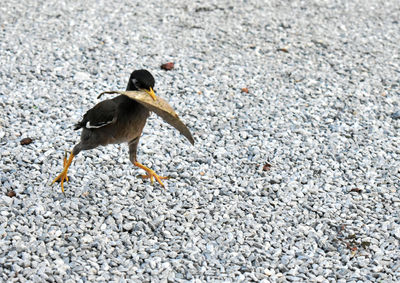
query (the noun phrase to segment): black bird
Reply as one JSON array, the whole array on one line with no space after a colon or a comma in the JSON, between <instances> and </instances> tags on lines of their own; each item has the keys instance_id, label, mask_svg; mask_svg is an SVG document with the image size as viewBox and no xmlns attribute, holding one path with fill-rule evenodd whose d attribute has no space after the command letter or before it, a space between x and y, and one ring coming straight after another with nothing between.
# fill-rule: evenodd
<instances>
[{"instance_id":1,"label":"black bird","mask_svg":"<svg viewBox=\"0 0 400 283\"><path fill-rule=\"evenodd\" d=\"M153 184L154 177L160 185L164 186L161 180L169 178L157 175L153 170L143 165L137 161L137 148L142 131L150 114L150 110L142 104L132 99L125 95L119 95L117 97L100 102L91 109L87 111L82 120L75 125L75 130L82 129L81 138L80 142L74 147L68 159L66 155L64 157L64 170L53 180L52 184L59 180L61 181L61 189L64 194L64 181L68 181L67 173L68 169L72 162L73 158L83 150L89 150L101 146L126 142L128 143L130 160L134 165L146 171L148 174L141 177L150 179ZM146 70L137 70L131 73L126 91L135 91L142 90L148 93L154 100L161 99L156 97L153 89L155 82L154 77ZM188 138L193 145L194 142L189 131Z\"/></svg>"}]
</instances>

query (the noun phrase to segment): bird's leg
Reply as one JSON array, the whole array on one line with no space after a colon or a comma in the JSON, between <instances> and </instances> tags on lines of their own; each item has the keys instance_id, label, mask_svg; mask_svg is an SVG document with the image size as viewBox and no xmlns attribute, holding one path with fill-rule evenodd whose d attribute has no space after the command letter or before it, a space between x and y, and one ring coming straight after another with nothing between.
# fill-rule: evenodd
<instances>
[{"instance_id":1,"label":"bird's leg","mask_svg":"<svg viewBox=\"0 0 400 283\"><path fill-rule=\"evenodd\" d=\"M63 164L63 168L65 168L67 163L67 151L65 151L64 155ZM65 181L68 182L69 180L69 179L67 175L66 174Z\"/></svg>"},{"instance_id":2,"label":"bird's leg","mask_svg":"<svg viewBox=\"0 0 400 283\"><path fill-rule=\"evenodd\" d=\"M154 178L156 179L159 184L163 187L164 187L164 185L161 180L163 179L167 179L170 177L163 177L156 174L155 171L145 166L138 162L137 163L136 157L137 147L139 142L140 136L139 136L134 139L128 143L129 147L130 161L131 159L132 164L146 171L147 175L141 176L143 178L150 178L151 183L153 184L154 182Z\"/></svg>"},{"instance_id":3,"label":"bird's leg","mask_svg":"<svg viewBox=\"0 0 400 283\"><path fill-rule=\"evenodd\" d=\"M53 180L52 184L53 184L58 180L60 179L62 192L65 193L64 190L64 184L63 186L64 180L68 179L67 178L67 175L68 169L71 164L74 157L74 153L73 155L72 151L69 157L68 161L66 161L63 171Z\"/></svg>"},{"instance_id":4,"label":"bird's leg","mask_svg":"<svg viewBox=\"0 0 400 283\"><path fill-rule=\"evenodd\" d=\"M138 167L146 171L147 175L142 176L142 178L150 178L152 184L154 183L154 179L152 178L155 178L158 183L163 187L164 187L164 185L161 180L163 179L167 179L170 177L163 177L156 174L155 171L147 167L136 161L133 164Z\"/></svg>"}]
</instances>

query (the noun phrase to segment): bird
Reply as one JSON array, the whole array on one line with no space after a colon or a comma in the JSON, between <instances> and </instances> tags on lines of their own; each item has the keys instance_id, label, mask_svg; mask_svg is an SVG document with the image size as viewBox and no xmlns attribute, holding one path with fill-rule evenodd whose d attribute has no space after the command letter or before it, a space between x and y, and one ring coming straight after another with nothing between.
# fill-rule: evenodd
<instances>
[{"instance_id":1,"label":"bird","mask_svg":"<svg viewBox=\"0 0 400 283\"><path fill-rule=\"evenodd\" d=\"M74 158L82 151L93 149L99 146L104 146L111 144L127 143L129 148L129 158L132 164L146 171L146 175L142 175L142 178L149 178L153 185L153 177L163 188L165 184L161 181L169 178L158 175L155 171L142 164L137 161L137 150L140 138L148 117L150 116L150 111L154 111L170 124L176 128L187 137L192 144L194 144L194 140L186 126L181 122L175 112L170 108L173 113L173 116L166 114L165 110L153 107L152 104L157 102L166 104L168 108L169 106L165 101L155 95L154 89L155 79L149 71L143 69L133 71L130 76L125 92L105 92L99 95L100 96L105 93L124 93L112 99L108 99L100 102L84 114L82 120L75 124L74 130L82 129L80 141L73 148L68 159L66 152L64 156L62 172L53 180L52 184L60 180L61 185L61 190L65 195L64 185L64 181L68 181L67 172ZM137 93L133 91L143 91L148 94L153 102L144 103L132 96L133 100L125 94Z\"/></svg>"}]
</instances>

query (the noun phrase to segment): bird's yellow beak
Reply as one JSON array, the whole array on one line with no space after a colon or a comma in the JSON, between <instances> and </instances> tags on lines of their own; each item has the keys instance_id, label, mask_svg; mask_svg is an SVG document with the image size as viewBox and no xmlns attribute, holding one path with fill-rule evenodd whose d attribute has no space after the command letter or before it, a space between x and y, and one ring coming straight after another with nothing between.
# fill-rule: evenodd
<instances>
[{"instance_id":1,"label":"bird's yellow beak","mask_svg":"<svg viewBox=\"0 0 400 283\"><path fill-rule=\"evenodd\" d=\"M145 89L143 90L150 95L153 99L155 102L157 99L157 98L153 89L150 87L149 90Z\"/></svg>"}]
</instances>

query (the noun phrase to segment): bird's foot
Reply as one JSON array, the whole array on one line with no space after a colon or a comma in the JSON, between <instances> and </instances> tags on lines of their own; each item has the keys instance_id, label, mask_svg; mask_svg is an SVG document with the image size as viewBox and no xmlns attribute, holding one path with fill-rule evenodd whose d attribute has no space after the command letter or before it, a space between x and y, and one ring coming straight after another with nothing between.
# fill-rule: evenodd
<instances>
[{"instance_id":1,"label":"bird's foot","mask_svg":"<svg viewBox=\"0 0 400 283\"><path fill-rule=\"evenodd\" d=\"M170 178L170 176L161 176L157 175L154 171L154 174L150 175L149 174L145 175L139 175L139 177L143 179L148 179L149 177L152 184L154 183L153 177L164 187L163 183L159 180L165 180Z\"/></svg>"},{"instance_id":2,"label":"bird's foot","mask_svg":"<svg viewBox=\"0 0 400 283\"><path fill-rule=\"evenodd\" d=\"M168 179L170 178L168 177L159 176L159 175L155 173L155 171L143 165L138 162L135 162L134 165L146 171L147 175L141 175L139 176L143 179L151 178L150 179L152 185L154 182L154 178L163 188L164 186L164 185L161 180Z\"/></svg>"},{"instance_id":3,"label":"bird's foot","mask_svg":"<svg viewBox=\"0 0 400 283\"><path fill-rule=\"evenodd\" d=\"M61 183L61 187L62 193L66 194L65 193L64 188L64 181L68 181L67 173L68 169L69 168L64 168L62 172L53 180L52 185L56 182L59 181Z\"/></svg>"},{"instance_id":4,"label":"bird's foot","mask_svg":"<svg viewBox=\"0 0 400 283\"><path fill-rule=\"evenodd\" d=\"M67 153L65 153L63 161L63 170L52 182L52 186L55 182L60 181L61 185L61 189L64 194L65 194L64 187L64 181L68 181L68 177L67 175L68 169L71 164L75 154L71 153L69 159L67 159Z\"/></svg>"}]
</instances>

